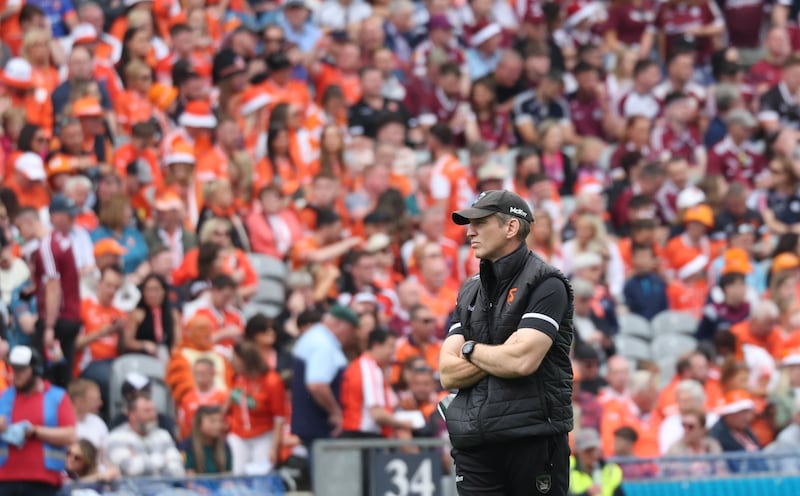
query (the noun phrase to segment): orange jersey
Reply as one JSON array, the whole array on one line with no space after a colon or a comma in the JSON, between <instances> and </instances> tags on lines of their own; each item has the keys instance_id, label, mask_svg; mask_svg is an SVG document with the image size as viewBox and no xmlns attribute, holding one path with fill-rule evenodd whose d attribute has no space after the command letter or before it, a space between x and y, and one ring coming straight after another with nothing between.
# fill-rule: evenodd
<instances>
[{"instance_id":1,"label":"orange jersey","mask_svg":"<svg viewBox=\"0 0 800 496\"><path fill-rule=\"evenodd\" d=\"M326 64L322 64L316 81L316 92L318 105L322 103L322 97L329 86L336 85L340 86L344 95L346 101L349 106L355 105L362 98L362 91L360 79L357 73L348 75L344 74L337 68L331 65Z\"/></svg>"},{"instance_id":2,"label":"orange jersey","mask_svg":"<svg viewBox=\"0 0 800 496\"><path fill-rule=\"evenodd\" d=\"M210 391L203 393L195 389L184 395L177 412L177 421L179 429L179 435L180 439L186 438L191 432L194 419L197 409L201 406L222 406L226 403L229 391L215 388Z\"/></svg>"},{"instance_id":3,"label":"orange jersey","mask_svg":"<svg viewBox=\"0 0 800 496\"><path fill-rule=\"evenodd\" d=\"M34 67L32 68L31 77L31 85L37 90L44 90L49 97L60 83L60 80L58 72L55 68L49 66L44 68Z\"/></svg>"},{"instance_id":4,"label":"orange jersey","mask_svg":"<svg viewBox=\"0 0 800 496\"><path fill-rule=\"evenodd\" d=\"M341 401L343 413L342 427L344 431L369 433L387 435L388 429L383 428L376 423L370 413L370 409L377 407L391 411L391 393L381 368L369 354L365 353L349 364L344 373L341 388Z\"/></svg>"},{"instance_id":5,"label":"orange jersey","mask_svg":"<svg viewBox=\"0 0 800 496\"><path fill-rule=\"evenodd\" d=\"M291 161L284 158L280 158L276 160L276 164L272 164L268 157L264 157L256 166L254 170L253 181L254 195L256 195L260 189L275 182L279 183L283 193L288 196L294 195L308 176L302 163L295 162L293 156Z\"/></svg>"},{"instance_id":6,"label":"orange jersey","mask_svg":"<svg viewBox=\"0 0 800 496\"><path fill-rule=\"evenodd\" d=\"M638 440L634 446L634 454L639 457L656 457L660 456L658 437L660 422L655 412L648 415L642 415L632 401L625 399L616 399L606 402L603 406L603 413L601 421L601 444L603 455L609 457L614 456L614 432L625 425L635 430L638 435Z\"/></svg>"},{"instance_id":7,"label":"orange jersey","mask_svg":"<svg viewBox=\"0 0 800 496\"><path fill-rule=\"evenodd\" d=\"M0 22L0 40L4 43L8 45L11 50L13 56L19 56L22 40L22 33L19 21L19 12L24 5L24 0L0 0L0 11L6 11L17 6L16 12L11 15L5 16Z\"/></svg>"},{"instance_id":8,"label":"orange jersey","mask_svg":"<svg viewBox=\"0 0 800 496\"><path fill-rule=\"evenodd\" d=\"M199 350L185 346L174 351L168 363L165 375L165 383L170 389L176 404L182 404L184 397L192 392L195 388L192 370L196 361L202 358L210 360L214 365L214 376L213 389L228 391L233 383L233 372L229 361L221 354L212 350Z\"/></svg>"},{"instance_id":9,"label":"orange jersey","mask_svg":"<svg viewBox=\"0 0 800 496\"><path fill-rule=\"evenodd\" d=\"M163 182L162 171L155 151L149 148L142 151L136 150L131 143L127 143L115 149L112 159L112 164L116 172L123 177L126 175L126 169L129 164L139 159L143 160L149 165L152 179L152 184L157 187L161 186Z\"/></svg>"},{"instance_id":10,"label":"orange jersey","mask_svg":"<svg viewBox=\"0 0 800 496\"><path fill-rule=\"evenodd\" d=\"M134 124L147 121L153 117L154 111L154 106L145 95L133 90L125 90L115 102L114 105L117 121L125 132L130 134Z\"/></svg>"},{"instance_id":11,"label":"orange jersey","mask_svg":"<svg viewBox=\"0 0 800 496\"><path fill-rule=\"evenodd\" d=\"M81 303L81 317L83 324L83 334L88 335L98 333L118 320L126 318L126 314L113 306L102 306L93 298L84 298ZM80 359L76 360L77 367L81 370L85 369L92 361L112 359L118 357L119 334L111 333L89 344L81 353Z\"/></svg>"},{"instance_id":12,"label":"orange jersey","mask_svg":"<svg viewBox=\"0 0 800 496\"><path fill-rule=\"evenodd\" d=\"M258 276L247 257L246 253L239 249L234 248L232 254L224 255L223 270L226 274L231 274L238 269L243 271L244 277L240 285L246 287L252 286L258 284ZM198 277L198 248L195 247L185 253L184 258L180 266L173 271L173 283L179 286L192 281Z\"/></svg>"},{"instance_id":13,"label":"orange jersey","mask_svg":"<svg viewBox=\"0 0 800 496\"><path fill-rule=\"evenodd\" d=\"M679 413L675 391L681 380L677 375L660 393L657 402L655 413L662 419L666 418L674 414ZM704 385L704 389L706 398L705 405L705 409L710 412L715 410L720 405L723 400L723 392L719 383L716 379L708 378Z\"/></svg>"},{"instance_id":14,"label":"orange jersey","mask_svg":"<svg viewBox=\"0 0 800 496\"><path fill-rule=\"evenodd\" d=\"M282 86L269 78L260 85L270 97L270 108L280 103L289 103L300 108L305 117L312 104L311 96L307 84L301 81L289 81L286 85Z\"/></svg>"},{"instance_id":15,"label":"orange jersey","mask_svg":"<svg viewBox=\"0 0 800 496\"><path fill-rule=\"evenodd\" d=\"M430 292L424 285L420 284L420 301L425 302L437 320L437 328L441 330L445 324L447 318L455 307L458 291L458 285L454 280L450 279L435 293Z\"/></svg>"},{"instance_id":16,"label":"orange jersey","mask_svg":"<svg viewBox=\"0 0 800 496\"><path fill-rule=\"evenodd\" d=\"M419 356L424 358L426 362L434 371L438 371L438 362L441 349L441 344L438 340L434 339L427 343L423 344L416 343L411 336L400 338L396 343L394 364L392 368L391 384L398 384L400 381L403 364L410 358Z\"/></svg>"},{"instance_id":17,"label":"orange jersey","mask_svg":"<svg viewBox=\"0 0 800 496\"><path fill-rule=\"evenodd\" d=\"M731 332L736 336L737 350L737 359L743 360L743 353L742 346L746 344L763 348L774 358L780 360L787 340L785 333L780 328L775 327L765 336L755 336L752 332L749 319L731 326Z\"/></svg>"},{"instance_id":18,"label":"orange jersey","mask_svg":"<svg viewBox=\"0 0 800 496\"><path fill-rule=\"evenodd\" d=\"M257 379L251 379L240 377L236 378L231 393L230 424L230 431L240 437L246 439L255 437L273 431L276 419L283 419L286 415L286 398L284 384L277 372L271 370Z\"/></svg>"},{"instance_id":19,"label":"orange jersey","mask_svg":"<svg viewBox=\"0 0 800 496\"><path fill-rule=\"evenodd\" d=\"M667 285L667 295L669 306L671 310L688 312L698 319L702 318L702 313L709 290L708 283L703 279L688 283L676 279Z\"/></svg>"},{"instance_id":20,"label":"orange jersey","mask_svg":"<svg viewBox=\"0 0 800 496\"><path fill-rule=\"evenodd\" d=\"M49 206L50 202L50 196L46 187L41 183L33 183L31 189L23 190L15 180L13 175L5 177L4 186L12 190L15 194L18 202L21 207L31 207L38 210Z\"/></svg>"}]
</instances>

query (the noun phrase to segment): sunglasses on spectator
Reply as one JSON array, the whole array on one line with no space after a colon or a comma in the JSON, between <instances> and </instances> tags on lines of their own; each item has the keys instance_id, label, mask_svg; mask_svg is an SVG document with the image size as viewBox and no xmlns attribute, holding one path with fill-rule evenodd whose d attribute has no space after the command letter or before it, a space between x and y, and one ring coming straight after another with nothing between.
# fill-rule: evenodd
<instances>
[{"instance_id":1,"label":"sunglasses on spectator","mask_svg":"<svg viewBox=\"0 0 800 496\"><path fill-rule=\"evenodd\" d=\"M83 462L84 461L83 456L83 454L79 452L70 451L67 455L70 459Z\"/></svg>"},{"instance_id":2,"label":"sunglasses on spectator","mask_svg":"<svg viewBox=\"0 0 800 496\"><path fill-rule=\"evenodd\" d=\"M282 37L278 38L271 38L267 37L266 39L265 37L265 42L270 43L274 43L283 44L286 40L286 39Z\"/></svg>"},{"instance_id":3,"label":"sunglasses on spectator","mask_svg":"<svg viewBox=\"0 0 800 496\"><path fill-rule=\"evenodd\" d=\"M224 231L214 231L214 235L217 236L230 236L231 232L230 230L226 230Z\"/></svg>"},{"instance_id":4,"label":"sunglasses on spectator","mask_svg":"<svg viewBox=\"0 0 800 496\"><path fill-rule=\"evenodd\" d=\"M698 424L683 422L685 423L682 423L683 428L687 431L691 431L698 428L699 427Z\"/></svg>"},{"instance_id":5,"label":"sunglasses on spectator","mask_svg":"<svg viewBox=\"0 0 800 496\"><path fill-rule=\"evenodd\" d=\"M424 318L416 319L420 322L424 324L431 324L435 323L435 319L431 317L429 318Z\"/></svg>"}]
</instances>

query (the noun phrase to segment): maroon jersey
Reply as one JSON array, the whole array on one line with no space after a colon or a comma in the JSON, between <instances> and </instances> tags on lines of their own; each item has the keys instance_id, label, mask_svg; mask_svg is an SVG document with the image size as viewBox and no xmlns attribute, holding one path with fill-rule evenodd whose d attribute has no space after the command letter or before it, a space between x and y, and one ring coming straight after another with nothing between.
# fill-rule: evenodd
<instances>
[{"instance_id":1,"label":"maroon jersey","mask_svg":"<svg viewBox=\"0 0 800 496\"><path fill-rule=\"evenodd\" d=\"M734 143L729 135L710 149L708 157L707 174L722 174L728 182L737 181L752 186L755 179L765 169L765 160L760 150L757 146L747 142L740 145Z\"/></svg>"},{"instance_id":2,"label":"maroon jersey","mask_svg":"<svg viewBox=\"0 0 800 496\"><path fill-rule=\"evenodd\" d=\"M428 119L434 117L438 123L448 123L453 119L460 104L465 100L459 96L450 99L439 86L431 91L423 95L409 95L409 98L422 100L419 111L420 119L424 116Z\"/></svg>"},{"instance_id":3,"label":"maroon jersey","mask_svg":"<svg viewBox=\"0 0 800 496\"><path fill-rule=\"evenodd\" d=\"M730 44L735 47L750 48L754 48L760 46L760 33L762 26L764 15L764 0L726 0L724 8L724 17Z\"/></svg>"},{"instance_id":4,"label":"maroon jersey","mask_svg":"<svg viewBox=\"0 0 800 496\"><path fill-rule=\"evenodd\" d=\"M597 98L593 97L588 99L579 97L577 93L573 93L568 99L571 119L576 132L579 136L584 137L590 136L605 139L605 134L603 124L603 111Z\"/></svg>"},{"instance_id":5,"label":"maroon jersey","mask_svg":"<svg viewBox=\"0 0 800 496\"><path fill-rule=\"evenodd\" d=\"M778 84L782 78L782 65L774 65L766 60L760 60L751 67L747 75L747 82L755 86L765 85L769 87L772 87Z\"/></svg>"},{"instance_id":6,"label":"maroon jersey","mask_svg":"<svg viewBox=\"0 0 800 496\"><path fill-rule=\"evenodd\" d=\"M503 146L513 146L514 140L510 120L506 112L496 111L494 117L486 120L476 120L481 138L488 146L491 151Z\"/></svg>"},{"instance_id":7,"label":"maroon jersey","mask_svg":"<svg viewBox=\"0 0 800 496\"><path fill-rule=\"evenodd\" d=\"M44 237L40 242L38 250L34 254L34 279L36 286L39 317L45 319L45 284L51 280L59 280L62 291L62 301L58 316L59 319L79 321L81 316L80 303L79 274L72 249L72 243L69 236L56 232L52 232Z\"/></svg>"},{"instance_id":8,"label":"maroon jersey","mask_svg":"<svg viewBox=\"0 0 800 496\"><path fill-rule=\"evenodd\" d=\"M703 146L699 134L699 130L695 127L689 127L678 133L671 127L662 122L656 125L653 130L651 139L653 149L662 159L677 158L682 158L688 161L692 165L696 165L695 160L695 151Z\"/></svg>"},{"instance_id":9,"label":"maroon jersey","mask_svg":"<svg viewBox=\"0 0 800 496\"><path fill-rule=\"evenodd\" d=\"M695 42L697 51L697 62L706 63L709 59L713 49L710 37L701 37L696 39L688 33L691 29L711 24L724 22L717 6L712 0L708 0L703 5L690 5L685 2L677 3L665 3L661 4L656 15L655 26L666 34L666 53L668 58L672 52L675 44L681 38Z\"/></svg>"},{"instance_id":10,"label":"maroon jersey","mask_svg":"<svg viewBox=\"0 0 800 496\"><path fill-rule=\"evenodd\" d=\"M655 20L654 7L646 3L638 8L635 7L629 3L622 5L618 5L610 9L608 13L608 19L605 26L607 30L614 30L619 41L626 45L630 45L639 44L646 29L651 28Z\"/></svg>"}]
</instances>

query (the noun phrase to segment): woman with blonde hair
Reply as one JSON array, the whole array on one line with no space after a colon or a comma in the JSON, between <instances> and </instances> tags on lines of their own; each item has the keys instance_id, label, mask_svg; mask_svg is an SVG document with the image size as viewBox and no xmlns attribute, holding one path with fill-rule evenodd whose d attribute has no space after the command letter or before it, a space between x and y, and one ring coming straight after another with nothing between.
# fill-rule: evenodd
<instances>
[{"instance_id":1,"label":"woman with blonde hair","mask_svg":"<svg viewBox=\"0 0 800 496\"><path fill-rule=\"evenodd\" d=\"M553 220L550 214L543 210L536 213L536 221L531 227L531 231L527 239L528 247L548 263L560 269L565 265L560 247L560 239L558 233L554 228Z\"/></svg>"},{"instance_id":2,"label":"woman with blonde hair","mask_svg":"<svg viewBox=\"0 0 800 496\"><path fill-rule=\"evenodd\" d=\"M238 213L238 207L231 182L227 179L217 179L217 180L206 183L203 190L203 206L199 214L199 219L197 225L197 233L200 234L206 221L213 218L222 218L227 220L232 228L231 235L231 241L235 247L246 251L250 251L249 239L243 222Z\"/></svg>"},{"instance_id":3,"label":"woman with blonde hair","mask_svg":"<svg viewBox=\"0 0 800 496\"><path fill-rule=\"evenodd\" d=\"M115 101L115 113L122 132L126 135L130 135L134 124L151 120L154 114L154 107L148 97L148 93L153 83L153 70L144 62L135 58L124 67L125 85L125 90L120 98Z\"/></svg>"},{"instance_id":4,"label":"woman with blonde hair","mask_svg":"<svg viewBox=\"0 0 800 496\"><path fill-rule=\"evenodd\" d=\"M564 265L563 270L569 274L572 270L571 264L577 255L587 252L600 253L605 261L605 269L606 279L610 292L615 298L621 295L624 285L624 264L617 245L609 237L604 222L599 216L592 214L582 214L575 220L575 238L564 243L562 250Z\"/></svg>"},{"instance_id":5,"label":"woman with blonde hair","mask_svg":"<svg viewBox=\"0 0 800 496\"><path fill-rule=\"evenodd\" d=\"M53 125L51 95L60 82L58 71L52 64L51 51L50 47L52 38L49 30L35 28L27 31L24 36L21 51L21 56L31 64L31 83L34 93L34 99L41 104L45 104L51 115L38 117L47 119L39 124L52 131Z\"/></svg>"},{"instance_id":6,"label":"woman with blonde hair","mask_svg":"<svg viewBox=\"0 0 800 496\"><path fill-rule=\"evenodd\" d=\"M114 195L102 204L98 217L99 226L91 232L91 238L94 244L103 239L111 238L115 240L124 248L125 252L121 257L124 270L126 274L131 274L137 271L141 265L147 263L148 249L145 239L135 224L133 210L129 199L123 195Z\"/></svg>"}]
</instances>

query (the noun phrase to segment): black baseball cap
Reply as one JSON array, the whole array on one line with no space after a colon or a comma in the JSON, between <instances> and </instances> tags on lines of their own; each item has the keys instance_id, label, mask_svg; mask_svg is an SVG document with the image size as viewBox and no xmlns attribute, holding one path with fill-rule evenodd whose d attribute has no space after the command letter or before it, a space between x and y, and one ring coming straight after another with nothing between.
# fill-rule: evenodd
<instances>
[{"instance_id":1,"label":"black baseball cap","mask_svg":"<svg viewBox=\"0 0 800 496\"><path fill-rule=\"evenodd\" d=\"M490 190L480 194L470 207L452 213L452 219L455 224L462 225L469 224L470 220L482 218L498 213L508 214L530 223L534 221L533 214L528 204L518 195L512 192L504 190Z\"/></svg>"}]
</instances>

